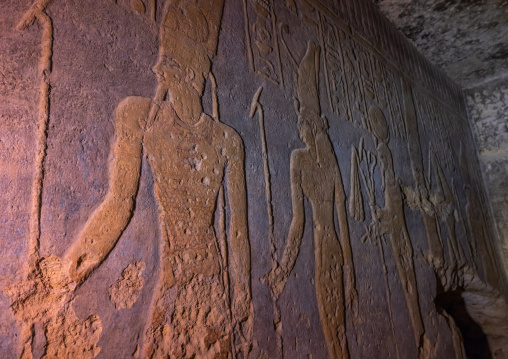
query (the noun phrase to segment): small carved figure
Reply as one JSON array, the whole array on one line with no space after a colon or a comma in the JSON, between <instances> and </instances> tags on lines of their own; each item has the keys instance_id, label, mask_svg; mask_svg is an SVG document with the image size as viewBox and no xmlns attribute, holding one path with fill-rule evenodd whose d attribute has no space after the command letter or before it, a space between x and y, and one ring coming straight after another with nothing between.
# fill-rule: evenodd
<instances>
[{"instance_id":1,"label":"small carved figure","mask_svg":"<svg viewBox=\"0 0 508 359\"><path fill-rule=\"evenodd\" d=\"M377 106L372 106L369 111L369 119L371 128L377 144L377 153L381 168L382 185L384 190L384 208L373 205L372 221L375 226L375 236L389 236L397 268L406 300L415 335L416 343L420 351L420 356L424 356L430 344L425 335L425 331L419 304L418 291L413 258L413 249L406 225L402 192L394 171L393 159L391 151L388 146L389 138L389 128L383 112Z\"/></svg>"},{"instance_id":2,"label":"small carved figure","mask_svg":"<svg viewBox=\"0 0 508 359\"><path fill-rule=\"evenodd\" d=\"M310 41L307 50L298 70L298 91L300 103L297 109L299 134L306 147L292 151L290 164L293 218L282 260L266 275L275 301L279 297L295 264L302 240L305 220L304 215L304 195L310 200L313 212L315 251L315 280L318 308L330 358L349 358L345 326L345 307L357 309L357 295L355 287L355 275L351 250L344 189L339 168L327 130L327 121L321 114L318 85L319 60L320 48ZM337 211L340 234L340 242L337 234L334 222L334 206ZM344 292L344 275L346 284Z\"/></svg>"}]
</instances>

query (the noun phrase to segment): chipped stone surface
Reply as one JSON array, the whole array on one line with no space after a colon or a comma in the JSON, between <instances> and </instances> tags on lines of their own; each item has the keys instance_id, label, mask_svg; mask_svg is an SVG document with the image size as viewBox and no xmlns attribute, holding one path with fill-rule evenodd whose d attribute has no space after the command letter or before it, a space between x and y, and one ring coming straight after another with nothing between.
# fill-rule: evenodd
<instances>
[{"instance_id":1,"label":"chipped stone surface","mask_svg":"<svg viewBox=\"0 0 508 359\"><path fill-rule=\"evenodd\" d=\"M81 319L77 317L72 308L68 308L60 315L50 320L45 327L46 344L43 358L61 358L92 359L98 356L100 349L97 345L102 329L101 321L98 316L92 315L85 319Z\"/></svg>"},{"instance_id":2,"label":"chipped stone surface","mask_svg":"<svg viewBox=\"0 0 508 359\"><path fill-rule=\"evenodd\" d=\"M146 266L142 261L129 264L129 266L122 271L121 278L114 285L110 286L109 291L110 299L117 309L131 308L140 295L144 284L144 280L142 274Z\"/></svg>"},{"instance_id":3,"label":"chipped stone surface","mask_svg":"<svg viewBox=\"0 0 508 359\"><path fill-rule=\"evenodd\" d=\"M467 101L477 140L483 169L493 213L497 227L497 231L499 238L499 244L502 256L505 260L505 266L508 262L508 210L507 206L508 200L508 84L502 83L474 90L467 93Z\"/></svg>"},{"instance_id":4,"label":"chipped stone surface","mask_svg":"<svg viewBox=\"0 0 508 359\"><path fill-rule=\"evenodd\" d=\"M453 310L434 301L440 295L476 292L470 304L479 303L476 321L488 327L495 322L485 306L491 299L501 311L505 305L500 291L507 285L497 264L487 223L482 178L460 88L421 56L377 11L370 0L176 0L154 1L5 0L0 3L0 117L0 239L0 351L7 358L132 358L433 358L461 358L471 342L466 330L462 341ZM503 351L504 337L492 349Z\"/></svg>"},{"instance_id":5,"label":"chipped stone surface","mask_svg":"<svg viewBox=\"0 0 508 359\"><path fill-rule=\"evenodd\" d=\"M376 2L381 10L417 47L422 53L454 80L466 88L474 87L498 78L505 78L508 71L508 46L506 40L508 36L508 0L469 0L465 1L453 0L377 0Z\"/></svg>"}]
</instances>

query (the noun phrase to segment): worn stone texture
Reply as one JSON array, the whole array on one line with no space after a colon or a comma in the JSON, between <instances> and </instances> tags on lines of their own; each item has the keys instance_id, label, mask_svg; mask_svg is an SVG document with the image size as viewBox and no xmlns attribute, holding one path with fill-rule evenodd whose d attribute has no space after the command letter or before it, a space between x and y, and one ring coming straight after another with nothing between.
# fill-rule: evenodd
<instances>
[{"instance_id":1,"label":"worn stone texture","mask_svg":"<svg viewBox=\"0 0 508 359\"><path fill-rule=\"evenodd\" d=\"M120 0L114 1L8 0L0 2L0 250L0 352L6 358L373 358L462 358L473 353L506 355L506 281L498 265L489 228L482 177L461 89L417 52L376 9L371 1L271 0ZM481 329L471 334L464 325L473 323Z\"/></svg>"},{"instance_id":2,"label":"worn stone texture","mask_svg":"<svg viewBox=\"0 0 508 359\"><path fill-rule=\"evenodd\" d=\"M412 40L421 52L455 81L465 88L473 88L492 81L505 78L508 71L508 48L506 42L508 35L508 3L504 0L472 0L468 1L440 0L423 1L419 0L375 0L381 10L405 35L408 39Z\"/></svg>"},{"instance_id":3,"label":"worn stone texture","mask_svg":"<svg viewBox=\"0 0 508 359\"><path fill-rule=\"evenodd\" d=\"M505 266L507 266L508 250L508 212L506 204L508 203L508 85L504 83L495 83L489 86L483 87L467 93L467 101L479 149L479 153L496 224L499 238L501 255L504 260Z\"/></svg>"}]
</instances>

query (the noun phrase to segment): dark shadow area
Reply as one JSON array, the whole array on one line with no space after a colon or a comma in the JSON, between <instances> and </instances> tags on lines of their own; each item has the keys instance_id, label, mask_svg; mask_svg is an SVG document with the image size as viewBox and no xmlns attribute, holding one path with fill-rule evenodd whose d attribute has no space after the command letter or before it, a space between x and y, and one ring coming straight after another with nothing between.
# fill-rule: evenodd
<instances>
[{"instance_id":1,"label":"dark shadow area","mask_svg":"<svg viewBox=\"0 0 508 359\"><path fill-rule=\"evenodd\" d=\"M461 294L463 290L459 289L454 291L444 292L439 293L434 300L438 313L445 311L452 317L460 331L463 338L465 352L468 359L490 359L492 356L488 343L487 338L480 326L471 318L466 309L466 306Z\"/></svg>"}]
</instances>

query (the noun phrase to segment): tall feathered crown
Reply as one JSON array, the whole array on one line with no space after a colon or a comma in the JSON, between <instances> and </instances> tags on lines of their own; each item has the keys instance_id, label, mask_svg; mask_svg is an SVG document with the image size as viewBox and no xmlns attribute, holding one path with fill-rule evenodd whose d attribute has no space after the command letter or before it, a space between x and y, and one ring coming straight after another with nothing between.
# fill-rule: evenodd
<instances>
[{"instance_id":1,"label":"tall feathered crown","mask_svg":"<svg viewBox=\"0 0 508 359\"><path fill-rule=\"evenodd\" d=\"M200 72L206 74L209 70L211 61L217 52L218 37L223 10L224 0L167 0L165 7L165 14L161 26L161 48L170 52L171 57L175 58L182 65L193 67Z\"/></svg>"}]
</instances>

